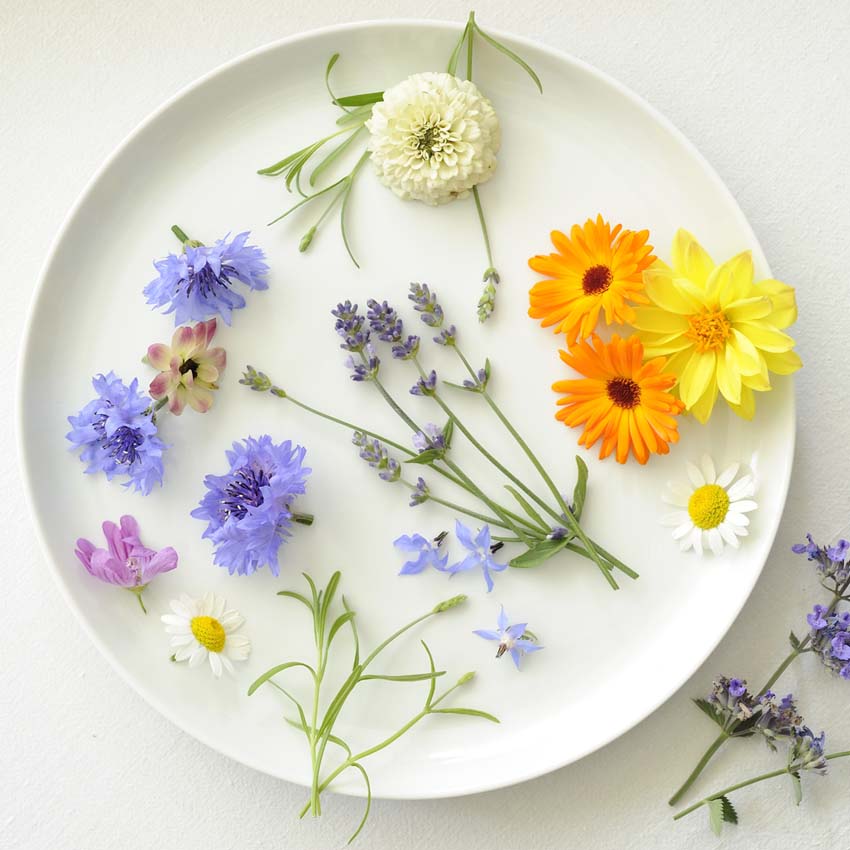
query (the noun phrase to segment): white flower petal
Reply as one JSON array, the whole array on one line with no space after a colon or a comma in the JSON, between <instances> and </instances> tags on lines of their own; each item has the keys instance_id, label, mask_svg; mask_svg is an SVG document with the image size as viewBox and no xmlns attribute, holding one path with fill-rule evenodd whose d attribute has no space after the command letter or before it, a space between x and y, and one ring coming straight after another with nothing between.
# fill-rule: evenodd
<instances>
[{"instance_id":1,"label":"white flower petal","mask_svg":"<svg viewBox=\"0 0 850 850\"><path fill-rule=\"evenodd\" d=\"M234 672L234 668L232 662L223 652L219 657L224 668L228 673L233 674Z\"/></svg>"},{"instance_id":2,"label":"white flower petal","mask_svg":"<svg viewBox=\"0 0 850 850\"><path fill-rule=\"evenodd\" d=\"M747 513L756 510L758 506L754 500L740 500L742 501L732 502L729 507L729 511L734 511L740 513Z\"/></svg>"},{"instance_id":3,"label":"white flower petal","mask_svg":"<svg viewBox=\"0 0 850 850\"><path fill-rule=\"evenodd\" d=\"M672 532L672 537L674 540L678 540L693 532L694 526L689 517L688 520L678 527Z\"/></svg>"},{"instance_id":4,"label":"white flower petal","mask_svg":"<svg viewBox=\"0 0 850 850\"><path fill-rule=\"evenodd\" d=\"M731 546L737 549L740 545L735 528L726 522L723 522L718 528L718 530L725 542Z\"/></svg>"},{"instance_id":5,"label":"white flower petal","mask_svg":"<svg viewBox=\"0 0 850 850\"><path fill-rule=\"evenodd\" d=\"M736 501L743 498L754 495L755 489L753 479L751 475L746 475L737 481L728 488L727 493L731 501Z\"/></svg>"},{"instance_id":6,"label":"white flower petal","mask_svg":"<svg viewBox=\"0 0 850 850\"><path fill-rule=\"evenodd\" d=\"M689 520L689 514L685 511L676 511L665 515L660 519L660 524L666 527L672 527L681 525Z\"/></svg>"},{"instance_id":7,"label":"white flower petal","mask_svg":"<svg viewBox=\"0 0 850 850\"><path fill-rule=\"evenodd\" d=\"M175 660L180 662L188 660L194 652L198 644L193 643L177 650L174 654Z\"/></svg>"},{"instance_id":8,"label":"white flower petal","mask_svg":"<svg viewBox=\"0 0 850 850\"><path fill-rule=\"evenodd\" d=\"M750 521L748 517L744 514L736 513L729 511L725 520L733 526L740 527L748 526Z\"/></svg>"},{"instance_id":9,"label":"white flower petal","mask_svg":"<svg viewBox=\"0 0 850 850\"><path fill-rule=\"evenodd\" d=\"M202 664L209 652L204 646L198 645L194 650L189 658L189 667L196 667Z\"/></svg>"},{"instance_id":10,"label":"white flower petal","mask_svg":"<svg viewBox=\"0 0 850 850\"><path fill-rule=\"evenodd\" d=\"M191 645L195 640L194 636L191 634L174 635L170 640L170 647L182 647Z\"/></svg>"},{"instance_id":11,"label":"white flower petal","mask_svg":"<svg viewBox=\"0 0 850 850\"><path fill-rule=\"evenodd\" d=\"M216 678L220 678L222 673L222 662L218 652L209 652L209 659L210 665L213 674Z\"/></svg>"},{"instance_id":12,"label":"white flower petal","mask_svg":"<svg viewBox=\"0 0 850 850\"><path fill-rule=\"evenodd\" d=\"M693 543L693 547L696 553L701 556L703 555L703 533L701 529L695 527L694 531L691 536Z\"/></svg>"},{"instance_id":13,"label":"white flower petal","mask_svg":"<svg viewBox=\"0 0 850 850\"><path fill-rule=\"evenodd\" d=\"M245 621L244 617L236 610L230 609L232 610L225 611L218 619L227 634L229 634L239 628Z\"/></svg>"},{"instance_id":14,"label":"white flower petal","mask_svg":"<svg viewBox=\"0 0 850 850\"><path fill-rule=\"evenodd\" d=\"M715 466L712 459L708 454L703 454L701 461L701 470L705 479L705 483L712 484L716 482L716 473Z\"/></svg>"},{"instance_id":15,"label":"white flower petal","mask_svg":"<svg viewBox=\"0 0 850 850\"><path fill-rule=\"evenodd\" d=\"M696 465L689 461L686 461L686 469L688 477L695 488L701 487L706 483L702 472Z\"/></svg>"},{"instance_id":16,"label":"white flower petal","mask_svg":"<svg viewBox=\"0 0 850 850\"><path fill-rule=\"evenodd\" d=\"M723 548L723 539L717 527L712 529L708 530L707 535L708 543L714 555L718 556L722 554Z\"/></svg>"},{"instance_id":17,"label":"white flower petal","mask_svg":"<svg viewBox=\"0 0 850 850\"><path fill-rule=\"evenodd\" d=\"M726 468L718 477L715 483L725 489L734 479L740 467L739 463L734 463Z\"/></svg>"}]
</instances>

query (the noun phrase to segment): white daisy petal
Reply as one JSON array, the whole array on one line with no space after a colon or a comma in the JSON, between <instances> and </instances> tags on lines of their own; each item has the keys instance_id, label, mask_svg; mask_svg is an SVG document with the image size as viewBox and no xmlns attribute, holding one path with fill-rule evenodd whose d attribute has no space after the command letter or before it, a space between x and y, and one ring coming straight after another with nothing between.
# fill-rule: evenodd
<instances>
[{"instance_id":1,"label":"white daisy petal","mask_svg":"<svg viewBox=\"0 0 850 850\"><path fill-rule=\"evenodd\" d=\"M225 611L218 619L227 634L237 629L245 622L244 618L238 611L232 610Z\"/></svg>"},{"instance_id":2,"label":"white daisy petal","mask_svg":"<svg viewBox=\"0 0 850 850\"><path fill-rule=\"evenodd\" d=\"M739 469L740 465L738 463L734 463L726 468L718 477L715 482L719 486L723 487L725 489L734 479Z\"/></svg>"},{"instance_id":3,"label":"white daisy petal","mask_svg":"<svg viewBox=\"0 0 850 850\"><path fill-rule=\"evenodd\" d=\"M228 673L233 674L234 672L234 668L232 663L230 659L223 652L219 657L224 668Z\"/></svg>"},{"instance_id":4,"label":"white daisy petal","mask_svg":"<svg viewBox=\"0 0 850 850\"><path fill-rule=\"evenodd\" d=\"M197 645L189 658L189 667L192 668L196 667L202 664L209 652L204 646Z\"/></svg>"},{"instance_id":5,"label":"white daisy petal","mask_svg":"<svg viewBox=\"0 0 850 850\"><path fill-rule=\"evenodd\" d=\"M744 527L749 525L750 519L744 514L731 512L727 512L726 521L732 525L738 527Z\"/></svg>"},{"instance_id":6,"label":"white daisy petal","mask_svg":"<svg viewBox=\"0 0 850 850\"><path fill-rule=\"evenodd\" d=\"M693 543L693 547L696 553L701 556L703 555L703 534L701 529L695 528L692 535Z\"/></svg>"},{"instance_id":7,"label":"white daisy petal","mask_svg":"<svg viewBox=\"0 0 850 850\"><path fill-rule=\"evenodd\" d=\"M706 483L703 475L699 468L689 460L686 464L686 469L688 477L695 488L703 486Z\"/></svg>"},{"instance_id":8,"label":"white daisy petal","mask_svg":"<svg viewBox=\"0 0 850 850\"><path fill-rule=\"evenodd\" d=\"M752 500L740 500L742 501L732 502L729 507L729 511L734 511L740 513L746 513L757 509L758 506L756 502Z\"/></svg>"},{"instance_id":9,"label":"white daisy petal","mask_svg":"<svg viewBox=\"0 0 850 850\"><path fill-rule=\"evenodd\" d=\"M193 616L193 612L185 603L186 597L182 597L178 600L171 600L170 606L175 615L184 619L189 619Z\"/></svg>"},{"instance_id":10,"label":"white daisy petal","mask_svg":"<svg viewBox=\"0 0 850 850\"><path fill-rule=\"evenodd\" d=\"M716 482L716 472L714 464L711 458L708 454L703 454L701 461L701 470L705 479L705 483L712 484Z\"/></svg>"},{"instance_id":11,"label":"white daisy petal","mask_svg":"<svg viewBox=\"0 0 850 850\"><path fill-rule=\"evenodd\" d=\"M669 527L675 527L679 526L683 523L689 521L689 514L685 511L676 511L662 517L660 521L661 525Z\"/></svg>"},{"instance_id":12,"label":"white daisy petal","mask_svg":"<svg viewBox=\"0 0 850 850\"><path fill-rule=\"evenodd\" d=\"M183 647L179 649L174 653L175 661L181 662L189 659L195 650L195 645L191 644L190 645Z\"/></svg>"},{"instance_id":13,"label":"white daisy petal","mask_svg":"<svg viewBox=\"0 0 850 850\"><path fill-rule=\"evenodd\" d=\"M740 499L754 495L755 489L753 479L751 475L746 475L728 487L727 493L731 501L736 501Z\"/></svg>"},{"instance_id":14,"label":"white daisy petal","mask_svg":"<svg viewBox=\"0 0 850 850\"><path fill-rule=\"evenodd\" d=\"M678 483L669 483L668 488L669 492L663 500L670 505L681 507L687 507L691 493L689 489L683 485Z\"/></svg>"},{"instance_id":15,"label":"white daisy petal","mask_svg":"<svg viewBox=\"0 0 850 850\"><path fill-rule=\"evenodd\" d=\"M195 640L194 636L191 634L179 635L173 636L170 641L170 647L180 647L187 646L193 643Z\"/></svg>"},{"instance_id":16,"label":"white daisy petal","mask_svg":"<svg viewBox=\"0 0 850 850\"><path fill-rule=\"evenodd\" d=\"M708 543L713 553L718 556L722 554L723 548L723 539L717 527L712 529L708 530L707 535Z\"/></svg>"},{"instance_id":17,"label":"white daisy petal","mask_svg":"<svg viewBox=\"0 0 850 850\"><path fill-rule=\"evenodd\" d=\"M209 659L210 665L213 674L216 678L220 678L222 673L222 661L219 653L215 652L209 652Z\"/></svg>"},{"instance_id":18,"label":"white daisy petal","mask_svg":"<svg viewBox=\"0 0 850 850\"><path fill-rule=\"evenodd\" d=\"M689 519L672 532L672 538L675 540L679 540L692 532L694 528L693 524Z\"/></svg>"}]
</instances>

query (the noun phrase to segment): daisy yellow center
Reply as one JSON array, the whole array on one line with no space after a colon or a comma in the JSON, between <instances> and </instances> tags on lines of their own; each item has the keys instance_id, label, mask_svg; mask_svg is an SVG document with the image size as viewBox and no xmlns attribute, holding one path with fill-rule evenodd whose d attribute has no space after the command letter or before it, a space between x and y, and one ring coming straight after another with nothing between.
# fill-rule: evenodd
<instances>
[{"instance_id":1,"label":"daisy yellow center","mask_svg":"<svg viewBox=\"0 0 850 850\"><path fill-rule=\"evenodd\" d=\"M224 628L218 620L212 617L206 616L197 616L191 619L190 625L192 633L199 643L211 652L220 653L224 648L226 640L226 634Z\"/></svg>"},{"instance_id":2,"label":"daisy yellow center","mask_svg":"<svg viewBox=\"0 0 850 850\"><path fill-rule=\"evenodd\" d=\"M625 409L629 409L633 408L639 404L641 396L641 390L639 385L631 378L619 376L609 380L606 389L609 399L616 405Z\"/></svg>"},{"instance_id":3,"label":"daisy yellow center","mask_svg":"<svg viewBox=\"0 0 850 850\"><path fill-rule=\"evenodd\" d=\"M582 278L582 287L585 294L590 295L598 295L603 293L608 290L613 280L613 274L608 266L599 264L591 267L586 270Z\"/></svg>"},{"instance_id":4,"label":"daisy yellow center","mask_svg":"<svg viewBox=\"0 0 850 850\"><path fill-rule=\"evenodd\" d=\"M716 484L706 484L694 490L688 501L688 513L695 526L704 530L715 528L721 524L727 515L730 502L727 492L720 486Z\"/></svg>"},{"instance_id":5,"label":"daisy yellow center","mask_svg":"<svg viewBox=\"0 0 850 850\"><path fill-rule=\"evenodd\" d=\"M731 325L725 314L721 311L706 310L688 317L689 328L685 335L694 342L698 352L716 351L723 348L732 331Z\"/></svg>"}]
</instances>

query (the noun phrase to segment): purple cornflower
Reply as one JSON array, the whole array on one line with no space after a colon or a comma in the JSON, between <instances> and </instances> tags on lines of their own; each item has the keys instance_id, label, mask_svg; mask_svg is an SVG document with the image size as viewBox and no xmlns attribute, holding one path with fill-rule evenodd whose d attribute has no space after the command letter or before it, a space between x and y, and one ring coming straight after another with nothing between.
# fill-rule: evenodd
<instances>
[{"instance_id":1,"label":"purple cornflower","mask_svg":"<svg viewBox=\"0 0 850 850\"><path fill-rule=\"evenodd\" d=\"M497 630L474 630L474 634L487 640L499 641L496 657L500 658L506 651L510 654L517 669L520 670L520 662L523 655L543 649L527 630L527 623L522 623L511 625L502 605L497 620Z\"/></svg>"},{"instance_id":2,"label":"purple cornflower","mask_svg":"<svg viewBox=\"0 0 850 850\"><path fill-rule=\"evenodd\" d=\"M818 571L824 579L832 579L837 586L850 580L850 561L848 557L850 553L850 542L842 538L833 546L829 547L817 545L814 541L811 534L806 534L807 542L793 545L791 550L795 553L807 555L808 560L816 563Z\"/></svg>"},{"instance_id":3,"label":"purple cornflower","mask_svg":"<svg viewBox=\"0 0 850 850\"><path fill-rule=\"evenodd\" d=\"M407 535L402 535L395 540L393 545L403 552L416 554L417 558L406 561L400 570L399 575L410 575L420 573L430 565L440 571L445 571L449 555L441 555L441 546L448 532L442 532L431 541L419 534Z\"/></svg>"},{"instance_id":4,"label":"purple cornflower","mask_svg":"<svg viewBox=\"0 0 850 850\"><path fill-rule=\"evenodd\" d=\"M141 542L138 522L130 514L120 517L119 526L108 520L101 525L109 549L97 548L92 542L84 538L77 539L75 554L90 575L104 582L125 588L137 594L142 609L146 610L141 598L142 593L152 579L159 574L175 569L178 564L178 555L171 546L158 551L148 548Z\"/></svg>"},{"instance_id":5,"label":"purple cornflower","mask_svg":"<svg viewBox=\"0 0 850 850\"><path fill-rule=\"evenodd\" d=\"M473 538L473 532L456 519L456 537L465 549L470 553L461 561L449 567L448 570L453 574L470 570L480 567L483 573L488 592L492 591L494 584L491 574L493 572L501 572L507 568L507 563L498 563L494 560L491 548L491 538L489 526L485 524Z\"/></svg>"},{"instance_id":6,"label":"purple cornflower","mask_svg":"<svg viewBox=\"0 0 850 850\"><path fill-rule=\"evenodd\" d=\"M230 574L250 575L263 566L268 565L273 575L279 576L278 551L291 533L292 522L311 523L313 517L295 514L292 509L293 501L306 490L306 479L312 470L304 466L306 450L287 441L276 445L270 436L264 435L258 438L249 437L242 442L235 442L226 455L230 468L224 475L206 475L204 483L208 491L191 515L208 523L202 537L211 539L215 548L215 564L227 568Z\"/></svg>"},{"instance_id":7,"label":"purple cornflower","mask_svg":"<svg viewBox=\"0 0 850 850\"><path fill-rule=\"evenodd\" d=\"M437 377L436 373L433 369L426 378L419 378L417 382L410 390L410 394L418 396L433 396L436 391L436 387Z\"/></svg>"},{"instance_id":8,"label":"purple cornflower","mask_svg":"<svg viewBox=\"0 0 850 850\"><path fill-rule=\"evenodd\" d=\"M162 484L163 472L162 455L167 446L157 437L157 427L151 414L151 399L138 391L138 380L134 379L128 387L112 371L105 375L98 375L91 381L97 396L76 415L67 418L73 429L65 435L75 451L81 449L80 458L86 465L86 474L103 472L109 480L122 475L128 476L124 486L147 495L155 484Z\"/></svg>"},{"instance_id":9,"label":"purple cornflower","mask_svg":"<svg viewBox=\"0 0 850 850\"><path fill-rule=\"evenodd\" d=\"M439 452L445 452L448 446L446 436L443 429L433 423L426 423L423 430L412 435L412 443L417 452L423 452L429 450L435 450Z\"/></svg>"},{"instance_id":10,"label":"purple cornflower","mask_svg":"<svg viewBox=\"0 0 850 850\"><path fill-rule=\"evenodd\" d=\"M829 609L821 605L816 605L812 613L807 618L811 631L812 647L828 670L839 674L842 678L850 680L850 612L846 611L830 613Z\"/></svg>"},{"instance_id":11,"label":"purple cornflower","mask_svg":"<svg viewBox=\"0 0 850 850\"><path fill-rule=\"evenodd\" d=\"M418 354L420 343L420 337L413 335L409 335L405 341L393 345L392 350L392 354L393 358L401 360L409 360L415 358Z\"/></svg>"},{"instance_id":12,"label":"purple cornflower","mask_svg":"<svg viewBox=\"0 0 850 850\"><path fill-rule=\"evenodd\" d=\"M409 505L411 507L415 507L424 503L430 498L430 492L426 483L422 477L419 477L415 486L411 493Z\"/></svg>"},{"instance_id":13,"label":"purple cornflower","mask_svg":"<svg viewBox=\"0 0 850 850\"><path fill-rule=\"evenodd\" d=\"M374 347L368 342L365 347L365 352L366 362L358 362L351 354L346 360L346 366L352 370L351 379L356 382L370 381L375 379L378 375L380 364L380 360L376 353Z\"/></svg>"},{"instance_id":14,"label":"purple cornflower","mask_svg":"<svg viewBox=\"0 0 850 850\"><path fill-rule=\"evenodd\" d=\"M431 292L427 284L411 283L408 298L413 302L415 310L420 313L420 318L423 323L433 328L441 328L444 318L444 313L436 298L436 294Z\"/></svg>"},{"instance_id":15,"label":"purple cornflower","mask_svg":"<svg viewBox=\"0 0 850 850\"><path fill-rule=\"evenodd\" d=\"M394 309L385 301L380 303L374 299L368 299L367 304L368 309L367 316L371 329L381 341L392 343L400 343L403 335L403 323Z\"/></svg>"},{"instance_id":16,"label":"purple cornflower","mask_svg":"<svg viewBox=\"0 0 850 850\"><path fill-rule=\"evenodd\" d=\"M390 484L398 481L401 475L401 467L398 461L389 455L385 446L377 439L370 440L363 432L358 431L353 433L352 443L360 449L359 456L373 468L378 470L379 477Z\"/></svg>"},{"instance_id":17,"label":"purple cornflower","mask_svg":"<svg viewBox=\"0 0 850 850\"><path fill-rule=\"evenodd\" d=\"M808 727L804 727L795 733L793 745L789 754L789 765L795 765L803 770L809 770L824 776L827 772L828 762L824 757L825 735L824 731L817 737Z\"/></svg>"},{"instance_id":18,"label":"purple cornflower","mask_svg":"<svg viewBox=\"0 0 850 850\"><path fill-rule=\"evenodd\" d=\"M233 289L234 281L240 281L252 290L264 290L268 288L266 277L269 268L265 261L265 254L259 247L245 245L250 232L242 232L230 241L225 237L208 246L192 241L185 241L181 255L170 254L165 258L154 263L159 275L143 289L148 303L155 307L166 307L165 314L175 312L175 327L190 322L205 321L219 314L227 325L231 325L232 311L244 307L246 303L244 297Z\"/></svg>"},{"instance_id":19,"label":"purple cornflower","mask_svg":"<svg viewBox=\"0 0 850 850\"><path fill-rule=\"evenodd\" d=\"M452 325L447 328L442 329L438 336L433 337L433 341L439 345L448 346L453 346L456 344L457 332L455 325Z\"/></svg>"},{"instance_id":20,"label":"purple cornflower","mask_svg":"<svg viewBox=\"0 0 850 850\"><path fill-rule=\"evenodd\" d=\"M353 353L362 352L370 342L370 331L364 327L366 319L358 311L358 305L347 301L339 304L330 313L336 318L335 330L343 340L340 347Z\"/></svg>"}]
</instances>

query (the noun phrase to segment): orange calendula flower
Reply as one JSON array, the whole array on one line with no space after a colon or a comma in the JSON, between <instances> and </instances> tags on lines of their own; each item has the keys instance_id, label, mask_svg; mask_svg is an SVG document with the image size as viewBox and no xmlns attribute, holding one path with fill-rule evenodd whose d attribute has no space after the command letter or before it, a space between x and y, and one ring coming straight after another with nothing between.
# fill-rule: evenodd
<instances>
[{"instance_id":1,"label":"orange calendula flower","mask_svg":"<svg viewBox=\"0 0 850 850\"><path fill-rule=\"evenodd\" d=\"M606 323L627 324L635 317L630 303L649 304L644 294L643 271L654 263L653 246L647 244L649 231L623 230L621 223L613 227L598 214L596 221L589 219L583 226L573 225L569 237L559 231L552 231L551 240L558 253L535 256L528 261L533 270L550 278L536 283L530 290L529 316L540 320L543 327L553 326L555 333L566 333L568 346L588 337L596 327L600 312L604 310Z\"/></svg>"},{"instance_id":2,"label":"orange calendula flower","mask_svg":"<svg viewBox=\"0 0 850 850\"><path fill-rule=\"evenodd\" d=\"M676 417L685 406L669 392L676 380L675 376L664 372L666 357L657 357L644 363L643 345L636 335L624 340L615 334L610 343L605 343L594 333L589 341L579 342L568 351L560 351L561 360L582 375L585 379L559 381L551 385L554 391L566 394L556 402L560 407L555 417L570 427L585 426L578 443L589 448L601 439L600 459L604 458L616 451L616 461L625 463L631 451L637 461L644 465L651 454L668 454L670 444L679 440Z\"/></svg>"}]
</instances>

